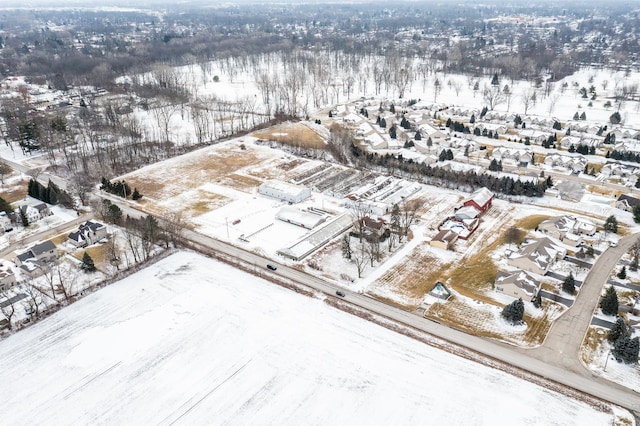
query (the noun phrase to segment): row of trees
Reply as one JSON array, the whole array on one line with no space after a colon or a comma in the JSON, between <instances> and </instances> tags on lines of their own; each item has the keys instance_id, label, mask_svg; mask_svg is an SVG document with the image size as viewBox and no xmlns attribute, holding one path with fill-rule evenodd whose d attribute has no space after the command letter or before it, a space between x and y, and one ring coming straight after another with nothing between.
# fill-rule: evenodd
<instances>
[{"instance_id":1,"label":"row of trees","mask_svg":"<svg viewBox=\"0 0 640 426\"><path fill-rule=\"evenodd\" d=\"M356 162L363 162L371 166L380 167L392 172L397 170L407 174L412 177L420 177L428 183L443 184L456 188L463 187L474 189L481 187L485 187L494 192L515 196L542 197L548 187L552 186L552 180L548 177L537 182L516 180L509 176L500 177L474 171L460 171L450 170L440 167L433 167L424 163L416 163L410 159L405 161L400 154L398 157L389 154L381 155L376 152L367 152L354 145L352 145L352 154Z\"/></svg>"},{"instance_id":2,"label":"row of trees","mask_svg":"<svg viewBox=\"0 0 640 426\"><path fill-rule=\"evenodd\" d=\"M48 184L46 187L36 180L31 178L28 185L28 195L49 204L55 205L59 203L66 207L70 207L73 205L73 201L70 195L60 188L49 179Z\"/></svg>"},{"instance_id":3,"label":"row of trees","mask_svg":"<svg viewBox=\"0 0 640 426\"><path fill-rule=\"evenodd\" d=\"M102 176L100 189L104 191L118 196L127 199L130 195L132 200L138 200L142 198L142 193L141 195L137 188L132 191L130 187L124 180L116 182L112 182L106 178Z\"/></svg>"}]
</instances>

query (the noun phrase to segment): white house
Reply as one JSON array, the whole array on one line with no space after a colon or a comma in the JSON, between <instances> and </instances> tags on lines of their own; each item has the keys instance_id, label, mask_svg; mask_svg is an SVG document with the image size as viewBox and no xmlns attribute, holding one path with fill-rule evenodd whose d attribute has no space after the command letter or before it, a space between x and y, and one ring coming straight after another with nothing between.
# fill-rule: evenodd
<instances>
[{"instance_id":1,"label":"white house","mask_svg":"<svg viewBox=\"0 0 640 426\"><path fill-rule=\"evenodd\" d=\"M98 222L87 221L86 223L80 225L77 231L75 231L69 234L69 242L77 247L84 247L88 245L94 244L107 237L107 229L105 225Z\"/></svg>"}]
</instances>

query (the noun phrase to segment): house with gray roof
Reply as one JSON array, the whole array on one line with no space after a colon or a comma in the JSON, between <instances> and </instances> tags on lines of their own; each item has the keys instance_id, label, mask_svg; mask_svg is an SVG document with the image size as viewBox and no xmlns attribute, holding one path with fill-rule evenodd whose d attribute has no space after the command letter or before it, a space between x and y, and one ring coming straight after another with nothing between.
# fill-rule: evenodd
<instances>
[{"instance_id":1,"label":"house with gray roof","mask_svg":"<svg viewBox=\"0 0 640 426\"><path fill-rule=\"evenodd\" d=\"M48 262L54 260L57 256L56 246L49 240L36 244L31 247L26 251L16 256L15 261L16 265L20 266L28 261L32 261L34 260Z\"/></svg>"},{"instance_id":2,"label":"house with gray roof","mask_svg":"<svg viewBox=\"0 0 640 426\"><path fill-rule=\"evenodd\" d=\"M507 259L507 263L511 266L540 275L545 275L549 268L555 261L563 259L566 255L566 249L563 248L560 241L546 237L533 240L524 245L519 252L514 253Z\"/></svg>"},{"instance_id":3,"label":"house with gray roof","mask_svg":"<svg viewBox=\"0 0 640 426\"><path fill-rule=\"evenodd\" d=\"M533 300L540 289L540 282L529 272L522 270L517 270L513 272L498 271L498 273L494 285L496 292L507 295L516 299L521 298L529 301Z\"/></svg>"}]
</instances>

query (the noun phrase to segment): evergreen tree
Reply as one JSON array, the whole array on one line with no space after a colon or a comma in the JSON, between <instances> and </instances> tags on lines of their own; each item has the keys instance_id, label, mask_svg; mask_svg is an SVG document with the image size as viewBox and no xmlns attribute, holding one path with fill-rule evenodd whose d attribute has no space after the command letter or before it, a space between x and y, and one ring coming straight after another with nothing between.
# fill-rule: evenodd
<instances>
[{"instance_id":1,"label":"evergreen tree","mask_svg":"<svg viewBox=\"0 0 640 426\"><path fill-rule=\"evenodd\" d=\"M605 294L601 299L599 305L604 315L617 315L619 306L618 300L617 293L613 287L614 286L609 286L606 291Z\"/></svg>"},{"instance_id":2,"label":"evergreen tree","mask_svg":"<svg viewBox=\"0 0 640 426\"><path fill-rule=\"evenodd\" d=\"M496 86L500 85L499 84L499 79L497 73L494 73L493 77L491 81L491 85Z\"/></svg>"},{"instance_id":3,"label":"evergreen tree","mask_svg":"<svg viewBox=\"0 0 640 426\"><path fill-rule=\"evenodd\" d=\"M488 168L489 171L498 171L498 164L495 158L493 158Z\"/></svg>"},{"instance_id":4,"label":"evergreen tree","mask_svg":"<svg viewBox=\"0 0 640 426\"><path fill-rule=\"evenodd\" d=\"M396 128L394 124L389 130L389 134L391 139L396 139Z\"/></svg>"},{"instance_id":5,"label":"evergreen tree","mask_svg":"<svg viewBox=\"0 0 640 426\"><path fill-rule=\"evenodd\" d=\"M633 364L637 363L640 350L640 344L638 336L633 338L628 337L624 337L619 339L614 343L614 347L612 353L617 361L621 361L627 364Z\"/></svg>"},{"instance_id":6,"label":"evergreen tree","mask_svg":"<svg viewBox=\"0 0 640 426\"><path fill-rule=\"evenodd\" d=\"M617 317L616 321L609 331L607 336L607 340L611 343L615 343L618 340L622 338L627 337L629 333L626 325L624 321L621 317Z\"/></svg>"},{"instance_id":7,"label":"evergreen tree","mask_svg":"<svg viewBox=\"0 0 640 426\"><path fill-rule=\"evenodd\" d=\"M561 123L558 121L554 121L553 128L553 129L557 130L561 130Z\"/></svg>"},{"instance_id":8,"label":"evergreen tree","mask_svg":"<svg viewBox=\"0 0 640 426\"><path fill-rule=\"evenodd\" d=\"M444 125L448 128L450 128L452 126L452 122L451 118L448 118L446 124Z\"/></svg>"},{"instance_id":9,"label":"evergreen tree","mask_svg":"<svg viewBox=\"0 0 640 426\"><path fill-rule=\"evenodd\" d=\"M637 271L638 269L639 264L639 260L637 256L634 256L631 261L630 264L630 270L633 271Z\"/></svg>"},{"instance_id":10,"label":"evergreen tree","mask_svg":"<svg viewBox=\"0 0 640 426\"><path fill-rule=\"evenodd\" d=\"M439 161L445 161L447 159L447 155L446 150L443 149L440 153L439 156Z\"/></svg>"},{"instance_id":11,"label":"evergreen tree","mask_svg":"<svg viewBox=\"0 0 640 426\"><path fill-rule=\"evenodd\" d=\"M343 236L342 245L342 256L348 260L351 260L352 252L351 250L350 237L348 233L347 233Z\"/></svg>"},{"instance_id":12,"label":"evergreen tree","mask_svg":"<svg viewBox=\"0 0 640 426\"><path fill-rule=\"evenodd\" d=\"M380 121L379 126L382 128L386 128L386 120L383 118L381 118Z\"/></svg>"},{"instance_id":13,"label":"evergreen tree","mask_svg":"<svg viewBox=\"0 0 640 426\"><path fill-rule=\"evenodd\" d=\"M421 140L421 136L420 131L416 131L416 133L414 137L415 140L417 141Z\"/></svg>"},{"instance_id":14,"label":"evergreen tree","mask_svg":"<svg viewBox=\"0 0 640 426\"><path fill-rule=\"evenodd\" d=\"M619 124L621 121L621 116L619 112L617 111L613 113L609 118L611 124Z\"/></svg>"},{"instance_id":15,"label":"evergreen tree","mask_svg":"<svg viewBox=\"0 0 640 426\"><path fill-rule=\"evenodd\" d=\"M27 217L22 208L18 208L21 221L22 224L25 228L29 226L29 222Z\"/></svg>"},{"instance_id":16,"label":"evergreen tree","mask_svg":"<svg viewBox=\"0 0 640 426\"><path fill-rule=\"evenodd\" d=\"M581 115L580 116L580 120L584 120L582 121L586 120L586 112L583 111Z\"/></svg>"},{"instance_id":17,"label":"evergreen tree","mask_svg":"<svg viewBox=\"0 0 640 426\"><path fill-rule=\"evenodd\" d=\"M524 314L524 304L521 298L509 304L504 307L502 313L501 312L502 317L513 324L517 324L522 322Z\"/></svg>"},{"instance_id":18,"label":"evergreen tree","mask_svg":"<svg viewBox=\"0 0 640 426\"><path fill-rule=\"evenodd\" d=\"M576 111L573 117L574 118L572 119L576 121L580 119L579 113L577 112Z\"/></svg>"},{"instance_id":19,"label":"evergreen tree","mask_svg":"<svg viewBox=\"0 0 640 426\"><path fill-rule=\"evenodd\" d=\"M633 207L632 211L634 222L639 223L640 223L640 204L638 204ZM640 182L640 179L638 179L638 180L636 183L636 187L638 187L638 182Z\"/></svg>"},{"instance_id":20,"label":"evergreen tree","mask_svg":"<svg viewBox=\"0 0 640 426\"><path fill-rule=\"evenodd\" d=\"M431 138L432 137L429 137L426 144L429 149L433 146L433 142Z\"/></svg>"},{"instance_id":21,"label":"evergreen tree","mask_svg":"<svg viewBox=\"0 0 640 426\"><path fill-rule=\"evenodd\" d=\"M533 301L534 308L535 307L539 309L542 307L542 299L540 291L538 291Z\"/></svg>"},{"instance_id":22,"label":"evergreen tree","mask_svg":"<svg viewBox=\"0 0 640 426\"><path fill-rule=\"evenodd\" d=\"M392 102L389 109L390 112L395 114L396 111L395 106Z\"/></svg>"},{"instance_id":23,"label":"evergreen tree","mask_svg":"<svg viewBox=\"0 0 640 426\"><path fill-rule=\"evenodd\" d=\"M96 268L93 260L89 254L85 251L83 255L82 262L80 268L86 272L92 272L96 271Z\"/></svg>"},{"instance_id":24,"label":"evergreen tree","mask_svg":"<svg viewBox=\"0 0 640 426\"><path fill-rule=\"evenodd\" d=\"M626 267L624 266L622 266L622 267L619 272L618 271L617 277L622 280L626 279L627 275L626 271Z\"/></svg>"},{"instance_id":25,"label":"evergreen tree","mask_svg":"<svg viewBox=\"0 0 640 426\"><path fill-rule=\"evenodd\" d=\"M613 215L612 215L607 218L605 222L604 227L605 232L609 232L616 233L618 232L618 225L617 218Z\"/></svg>"},{"instance_id":26,"label":"evergreen tree","mask_svg":"<svg viewBox=\"0 0 640 426\"><path fill-rule=\"evenodd\" d=\"M132 196L132 200L136 201L142 198L143 197L141 193L139 192L137 188L134 188L134 190Z\"/></svg>"},{"instance_id":27,"label":"evergreen tree","mask_svg":"<svg viewBox=\"0 0 640 426\"><path fill-rule=\"evenodd\" d=\"M476 114L472 114L472 116L470 118L469 122L470 124L474 124L476 120L475 115Z\"/></svg>"},{"instance_id":28,"label":"evergreen tree","mask_svg":"<svg viewBox=\"0 0 640 426\"><path fill-rule=\"evenodd\" d=\"M563 282L562 286L562 290L567 293L573 295L575 292L575 278L574 278L572 273L571 273L567 276Z\"/></svg>"},{"instance_id":29,"label":"evergreen tree","mask_svg":"<svg viewBox=\"0 0 640 426\"><path fill-rule=\"evenodd\" d=\"M1 197L0 198L0 212L3 211L8 215L10 215L13 211L13 209L9 203Z\"/></svg>"}]
</instances>

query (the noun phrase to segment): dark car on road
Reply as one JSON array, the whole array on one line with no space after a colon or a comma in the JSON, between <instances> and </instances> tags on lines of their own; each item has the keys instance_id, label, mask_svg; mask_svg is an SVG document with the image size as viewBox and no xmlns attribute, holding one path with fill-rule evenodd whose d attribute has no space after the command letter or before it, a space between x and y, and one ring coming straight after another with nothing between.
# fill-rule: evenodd
<instances>
[{"instance_id":1,"label":"dark car on road","mask_svg":"<svg viewBox=\"0 0 640 426\"><path fill-rule=\"evenodd\" d=\"M345 297L345 293L341 291L337 290L339 291L336 291L336 295L340 297Z\"/></svg>"},{"instance_id":2,"label":"dark car on road","mask_svg":"<svg viewBox=\"0 0 640 426\"><path fill-rule=\"evenodd\" d=\"M277 267L276 266L271 264L267 264L267 268L273 271L277 270Z\"/></svg>"}]
</instances>

